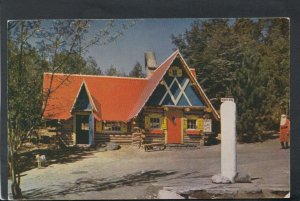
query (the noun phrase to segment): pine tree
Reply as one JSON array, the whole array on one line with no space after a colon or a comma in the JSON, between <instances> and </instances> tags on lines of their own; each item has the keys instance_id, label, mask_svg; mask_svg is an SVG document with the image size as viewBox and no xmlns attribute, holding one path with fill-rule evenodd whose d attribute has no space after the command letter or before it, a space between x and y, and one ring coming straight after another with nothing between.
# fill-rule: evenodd
<instances>
[{"instance_id":1,"label":"pine tree","mask_svg":"<svg viewBox=\"0 0 300 201\"><path fill-rule=\"evenodd\" d=\"M258 20L246 19L229 20L225 19L216 19L204 21L195 21L185 33L177 36L172 36L173 42L185 57L189 65L196 68L198 81L202 86L210 99L217 100L222 97L233 96L237 104L238 116L237 128L239 136L247 135L250 140L256 137L265 130L277 129L279 121L280 113L287 113L289 102L289 21L284 18L262 19ZM220 107L220 101L213 101L216 108Z\"/></svg>"},{"instance_id":2,"label":"pine tree","mask_svg":"<svg viewBox=\"0 0 300 201\"><path fill-rule=\"evenodd\" d=\"M143 73L141 64L138 62L136 62L136 63L132 70L129 74L130 77L135 77L140 78L145 77L145 74Z\"/></svg>"}]
</instances>

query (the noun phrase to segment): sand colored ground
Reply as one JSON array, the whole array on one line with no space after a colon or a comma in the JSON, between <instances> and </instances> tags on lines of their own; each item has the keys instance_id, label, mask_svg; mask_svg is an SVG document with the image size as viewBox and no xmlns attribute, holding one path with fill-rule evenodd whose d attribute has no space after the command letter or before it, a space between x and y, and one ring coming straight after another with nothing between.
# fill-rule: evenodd
<instances>
[{"instance_id":1,"label":"sand colored ground","mask_svg":"<svg viewBox=\"0 0 300 201\"><path fill-rule=\"evenodd\" d=\"M211 182L211 177L220 172L220 145L208 146L203 146L199 149L193 150L181 149L149 152L130 146L124 146L119 150L114 151L98 152L97 151L86 154L79 160L61 164L53 164L45 168L41 169L36 168L22 173L21 187L24 195L29 199L129 199L156 198L159 189L166 187L175 189L202 188L205 186L215 189L225 188L238 189L254 189L250 193L249 197L255 197L255 189L269 189L276 193L276 189L280 192L289 190L290 168L290 149L284 150L281 149L277 138L273 140L268 140L262 143L242 144L237 144L237 160L239 172L246 172L250 174L252 179L252 184L232 184L228 186L213 184ZM265 194L264 196L271 197L275 196L275 194ZM74 158L79 157L74 154Z\"/></svg>"}]
</instances>

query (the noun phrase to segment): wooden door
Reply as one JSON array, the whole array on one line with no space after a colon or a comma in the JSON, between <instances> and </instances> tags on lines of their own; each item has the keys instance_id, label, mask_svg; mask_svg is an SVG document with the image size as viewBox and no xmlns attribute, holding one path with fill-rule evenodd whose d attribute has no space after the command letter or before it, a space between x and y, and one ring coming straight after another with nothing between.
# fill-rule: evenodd
<instances>
[{"instance_id":1,"label":"wooden door","mask_svg":"<svg viewBox=\"0 0 300 201\"><path fill-rule=\"evenodd\" d=\"M168 127L167 134L167 143L170 144L181 144L182 142L182 136L181 119L181 112L179 111L173 110L175 111L170 111L168 112L167 129Z\"/></svg>"},{"instance_id":2,"label":"wooden door","mask_svg":"<svg viewBox=\"0 0 300 201\"><path fill-rule=\"evenodd\" d=\"M76 143L79 144L89 144L89 134L90 128L89 119L89 115L76 115Z\"/></svg>"}]
</instances>

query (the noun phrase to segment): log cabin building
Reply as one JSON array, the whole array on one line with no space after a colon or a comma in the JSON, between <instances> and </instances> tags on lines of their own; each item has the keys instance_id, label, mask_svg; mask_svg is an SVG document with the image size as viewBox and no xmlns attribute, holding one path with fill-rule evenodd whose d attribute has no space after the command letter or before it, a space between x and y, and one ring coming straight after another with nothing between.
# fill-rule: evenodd
<instances>
[{"instance_id":1,"label":"log cabin building","mask_svg":"<svg viewBox=\"0 0 300 201\"><path fill-rule=\"evenodd\" d=\"M219 132L219 115L213 106L196 79L195 70L188 67L178 49L166 59L161 65L157 66L154 54L150 52L145 53L145 66L147 74L147 78L138 78L107 76L86 75L72 74L58 74L44 73L43 88L43 92L46 94L50 87L50 95L47 101L44 102L45 110L43 117L47 122L60 122L62 126L62 133L65 141L69 144L95 144L107 142L127 143L128 144L132 142L132 138L133 128L141 128L145 136L146 143L151 143L156 142L170 144L199 143L204 133Z\"/></svg>"}]
</instances>

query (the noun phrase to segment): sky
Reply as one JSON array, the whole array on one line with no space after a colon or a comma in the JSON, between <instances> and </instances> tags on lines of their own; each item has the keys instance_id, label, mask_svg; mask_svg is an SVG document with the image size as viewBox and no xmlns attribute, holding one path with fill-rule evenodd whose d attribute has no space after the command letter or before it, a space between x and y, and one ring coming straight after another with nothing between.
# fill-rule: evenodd
<instances>
[{"instance_id":1,"label":"sky","mask_svg":"<svg viewBox=\"0 0 300 201\"><path fill-rule=\"evenodd\" d=\"M124 72L127 74L131 71L138 61L144 68L145 63L144 58L144 53L147 51L153 51L155 54L158 66L175 51L176 47L172 42L171 35L177 36L180 34L184 34L187 29L190 29L192 23L196 20L204 21L209 19L197 18L173 18L157 19L153 18L151 19L135 19L135 24L124 31L122 35L112 42L103 46L97 45L91 46L85 56L86 57L92 56L96 61L102 72L104 72L112 66L116 67L120 72ZM86 35L86 40L90 39L102 29L105 28L110 20L91 20L91 24ZM121 20L114 20L115 27L113 31L122 30L122 24L128 24L134 20L132 19L123 19ZM42 27L50 29L52 20L42 20ZM31 39L31 43L35 45L38 39ZM234 18L229 19L229 23L234 23ZM145 69L143 69L144 73Z\"/></svg>"},{"instance_id":2,"label":"sky","mask_svg":"<svg viewBox=\"0 0 300 201\"><path fill-rule=\"evenodd\" d=\"M104 46L93 46L86 55L92 56L96 60L102 71L104 71L112 65L122 72L129 73L138 61L144 68L144 52L149 51L154 51L158 65L161 63L170 56L176 47L172 43L171 36L172 34L176 35L184 33L186 29L189 29L190 25L196 19L140 19L135 22L137 23L124 32L124 35L119 37L113 42ZM92 24L89 34L93 34L105 24L108 22L105 20L95 20ZM117 20L116 22L121 24L126 22L126 20Z\"/></svg>"}]
</instances>

